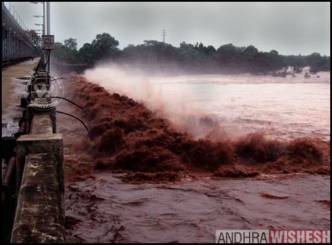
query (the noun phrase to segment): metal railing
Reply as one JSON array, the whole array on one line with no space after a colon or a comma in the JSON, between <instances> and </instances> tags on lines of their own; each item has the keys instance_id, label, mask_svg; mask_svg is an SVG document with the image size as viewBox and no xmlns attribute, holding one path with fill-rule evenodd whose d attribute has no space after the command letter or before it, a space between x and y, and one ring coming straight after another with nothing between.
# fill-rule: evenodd
<instances>
[{"instance_id":1,"label":"metal railing","mask_svg":"<svg viewBox=\"0 0 332 245\"><path fill-rule=\"evenodd\" d=\"M12 14L16 11L10 10L6 7L4 3L2 3L2 63L17 59L34 57L38 55L39 51L38 47L34 47L31 37L27 33L22 25L22 21L18 19L17 14Z\"/></svg>"}]
</instances>

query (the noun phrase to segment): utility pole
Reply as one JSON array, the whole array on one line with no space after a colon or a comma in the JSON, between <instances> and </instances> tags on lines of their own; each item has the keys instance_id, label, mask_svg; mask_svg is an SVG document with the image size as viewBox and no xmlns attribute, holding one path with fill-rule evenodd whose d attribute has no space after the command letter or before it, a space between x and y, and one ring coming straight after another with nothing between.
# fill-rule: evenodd
<instances>
[{"instance_id":1,"label":"utility pole","mask_svg":"<svg viewBox=\"0 0 332 245\"><path fill-rule=\"evenodd\" d=\"M163 38L163 43L165 43L166 33L165 29L163 29L163 34L162 32Z\"/></svg>"},{"instance_id":2,"label":"utility pole","mask_svg":"<svg viewBox=\"0 0 332 245\"><path fill-rule=\"evenodd\" d=\"M47 12L46 10L47 22L47 35L50 35L50 2L46 2L46 8ZM48 51L47 54L47 71L50 76L50 50L46 50Z\"/></svg>"},{"instance_id":3,"label":"utility pole","mask_svg":"<svg viewBox=\"0 0 332 245\"><path fill-rule=\"evenodd\" d=\"M45 6L45 2L42 2L43 6L43 35L47 34L46 33L45 28L46 30L46 15Z\"/></svg>"},{"instance_id":4,"label":"utility pole","mask_svg":"<svg viewBox=\"0 0 332 245\"><path fill-rule=\"evenodd\" d=\"M41 63L48 75L49 77L50 71L50 53L53 48L54 50L54 37L51 33L50 22L50 2L30 2L35 4L40 3L42 3L43 7L43 16L37 15L33 16L36 17L43 17L42 44L42 48L43 52L42 57L41 56L42 62ZM40 24L35 24L38 25Z\"/></svg>"},{"instance_id":5,"label":"utility pole","mask_svg":"<svg viewBox=\"0 0 332 245\"><path fill-rule=\"evenodd\" d=\"M47 14L47 35L50 35L51 32L50 27L50 2L46 2Z\"/></svg>"}]
</instances>

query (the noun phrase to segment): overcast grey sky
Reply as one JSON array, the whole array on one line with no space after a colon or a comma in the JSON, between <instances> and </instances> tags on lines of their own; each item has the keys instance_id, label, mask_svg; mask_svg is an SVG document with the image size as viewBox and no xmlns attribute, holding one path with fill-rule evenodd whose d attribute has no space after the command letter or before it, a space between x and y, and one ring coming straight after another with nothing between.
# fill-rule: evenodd
<instances>
[{"instance_id":1,"label":"overcast grey sky","mask_svg":"<svg viewBox=\"0 0 332 245\"><path fill-rule=\"evenodd\" d=\"M86 42L91 42L98 33L107 32L116 38L120 43L120 49L130 44L138 44L146 40L162 40L162 30L166 29L166 42L178 47L181 41L192 43L201 42L207 45L214 45L217 49L220 45L231 43L237 46L246 46L251 44L264 51L277 50L282 54L309 54L313 52L330 55L330 2L261 3L247 2L242 3L220 2L190 2L65 2L51 2L51 33L55 35L55 40L63 42L68 37L77 38L79 48ZM39 22L33 15L42 13L42 5L28 2L17 2L12 4L28 28L38 28L33 24Z\"/></svg>"}]
</instances>

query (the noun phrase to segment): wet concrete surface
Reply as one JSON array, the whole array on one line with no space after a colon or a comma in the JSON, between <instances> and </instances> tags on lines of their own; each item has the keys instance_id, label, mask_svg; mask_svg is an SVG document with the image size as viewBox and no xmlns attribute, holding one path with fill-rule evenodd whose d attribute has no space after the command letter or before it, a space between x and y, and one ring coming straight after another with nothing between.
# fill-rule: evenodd
<instances>
[{"instance_id":1,"label":"wet concrete surface","mask_svg":"<svg viewBox=\"0 0 332 245\"><path fill-rule=\"evenodd\" d=\"M26 84L28 80L26 78L31 76L33 73L33 69L37 64L40 58L34 58L36 59L26 61L6 68L2 69L2 82L1 86L2 90L2 136L10 136L18 131L18 120L22 115L20 106L20 97L27 95L27 86Z\"/></svg>"}]
</instances>

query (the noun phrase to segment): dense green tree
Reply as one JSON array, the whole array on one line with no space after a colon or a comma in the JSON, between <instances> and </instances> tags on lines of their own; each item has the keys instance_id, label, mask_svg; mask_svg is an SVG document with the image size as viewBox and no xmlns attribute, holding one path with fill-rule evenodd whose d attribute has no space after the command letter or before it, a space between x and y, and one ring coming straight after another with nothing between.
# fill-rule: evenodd
<instances>
[{"instance_id":1,"label":"dense green tree","mask_svg":"<svg viewBox=\"0 0 332 245\"><path fill-rule=\"evenodd\" d=\"M63 60L69 63L83 63L92 66L98 61L107 59L115 62L130 63L153 71L174 70L181 70L181 72L216 73L223 73L227 72L236 73L247 72L261 74L265 74L289 66L294 66L297 71L301 70L301 67L307 66L311 66L311 72L324 71L330 70L330 56L321 56L318 52L307 56L295 55L280 55L275 49L268 52L262 52L252 45L245 47L237 47L232 44L225 44L216 49L212 45L206 46L202 43L198 42L194 44L184 42L180 43L178 48L166 43L154 40L145 40L143 44L133 45L129 45L122 50L118 49L119 42L108 33L97 34L95 39L90 43L85 43L77 52L77 43L75 39L71 38L65 40L64 44L60 43L55 44L54 56Z\"/></svg>"},{"instance_id":2,"label":"dense green tree","mask_svg":"<svg viewBox=\"0 0 332 245\"><path fill-rule=\"evenodd\" d=\"M86 43L78 50L79 56L81 61L87 64L93 64L95 58L93 48L91 44L87 43Z\"/></svg>"},{"instance_id":3,"label":"dense green tree","mask_svg":"<svg viewBox=\"0 0 332 245\"><path fill-rule=\"evenodd\" d=\"M56 41L54 50L52 53L55 57L61 60L63 60L69 63L76 63L80 60L78 58L78 54L77 50L69 48L65 45L59 42L57 42Z\"/></svg>"},{"instance_id":4,"label":"dense green tree","mask_svg":"<svg viewBox=\"0 0 332 245\"><path fill-rule=\"evenodd\" d=\"M76 39L70 38L65 40L64 41L64 46L69 49L73 50L77 50L77 43Z\"/></svg>"},{"instance_id":5,"label":"dense green tree","mask_svg":"<svg viewBox=\"0 0 332 245\"><path fill-rule=\"evenodd\" d=\"M26 32L30 38L32 42L35 47L40 47L41 45L41 38L37 33L35 30L27 30Z\"/></svg>"},{"instance_id":6,"label":"dense green tree","mask_svg":"<svg viewBox=\"0 0 332 245\"><path fill-rule=\"evenodd\" d=\"M323 57L318 53L312 53L312 54L306 57L306 62L310 67L310 71L315 73L321 70L329 70L330 68L330 63L329 58Z\"/></svg>"},{"instance_id":7,"label":"dense green tree","mask_svg":"<svg viewBox=\"0 0 332 245\"><path fill-rule=\"evenodd\" d=\"M91 44L93 53L95 59L99 58L100 59L113 56L118 54L118 50L117 47L119 43L116 39L109 34L107 33L101 33L103 34L98 34Z\"/></svg>"}]
</instances>

